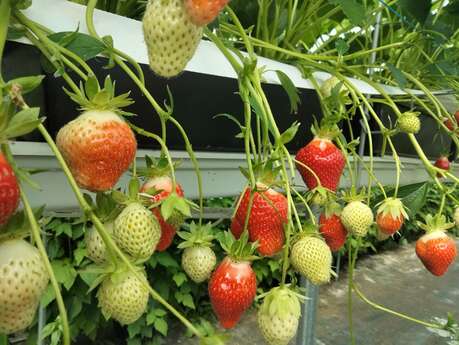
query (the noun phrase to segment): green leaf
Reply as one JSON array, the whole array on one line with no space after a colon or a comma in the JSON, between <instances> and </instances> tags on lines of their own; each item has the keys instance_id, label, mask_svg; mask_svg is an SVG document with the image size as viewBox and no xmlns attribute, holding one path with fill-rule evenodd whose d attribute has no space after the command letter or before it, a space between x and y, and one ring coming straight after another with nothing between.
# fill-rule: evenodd
<instances>
[{"instance_id":1,"label":"green leaf","mask_svg":"<svg viewBox=\"0 0 459 345\"><path fill-rule=\"evenodd\" d=\"M31 132L41 123L42 123L42 119L38 118L40 110L39 108L29 108L23 110L19 112L14 115L9 123L7 128L3 134L8 138L13 138L21 136L27 134Z\"/></svg>"},{"instance_id":2,"label":"green leaf","mask_svg":"<svg viewBox=\"0 0 459 345\"><path fill-rule=\"evenodd\" d=\"M61 32L55 33L48 36L51 40L57 43L61 44L61 42L64 42L64 47L76 54L84 60L88 60L95 57L104 51L106 48L104 44L98 40L86 34L81 33L77 32Z\"/></svg>"},{"instance_id":3,"label":"green leaf","mask_svg":"<svg viewBox=\"0 0 459 345\"><path fill-rule=\"evenodd\" d=\"M429 190L429 185L425 182L421 187L406 196L402 200L403 204L407 206L407 211L410 217L414 218L414 217L421 209L426 203L427 197Z\"/></svg>"},{"instance_id":4,"label":"green leaf","mask_svg":"<svg viewBox=\"0 0 459 345\"><path fill-rule=\"evenodd\" d=\"M77 273L75 269L67 259L63 260L56 260L52 262L52 267L55 275L58 282L63 284L68 291L73 285L77 276Z\"/></svg>"},{"instance_id":5,"label":"green leaf","mask_svg":"<svg viewBox=\"0 0 459 345\"><path fill-rule=\"evenodd\" d=\"M51 302L55 300L55 293L53 288L50 283L42 296L40 301L42 306L45 307L47 307Z\"/></svg>"},{"instance_id":6,"label":"green leaf","mask_svg":"<svg viewBox=\"0 0 459 345\"><path fill-rule=\"evenodd\" d=\"M392 64L388 62L387 66L398 85L402 88L403 88L406 86L407 82L407 80L405 76L400 69L399 69Z\"/></svg>"},{"instance_id":7,"label":"green leaf","mask_svg":"<svg viewBox=\"0 0 459 345\"><path fill-rule=\"evenodd\" d=\"M172 257L170 253L166 252L159 252L155 254L155 257L159 264L165 267L172 268L180 268L180 266L176 260Z\"/></svg>"},{"instance_id":8,"label":"green leaf","mask_svg":"<svg viewBox=\"0 0 459 345\"><path fill-rule=\"evenodd\" d=\"M154 328L164 336L167 336L168 330L168 326L167 322L163 319L161 318L157 318L154 323Z\"/></svg>"},{"instance_id":9,"label":"green leaf","mask_svg":"<svg viewBox=\"0 0 459 345\"><path fill-rule=\"evenodd\" d=\"M286 92L289 98L290 102L291 109L291 113L297 113L298 109L298 106L300 103L299 91L298 90L291 80L288 75L281 71L277 70L276 73L282 86Z\"/></svg>"},{"instance_id":10,"label":"green leaf","mask_svg":"<svg viewBox=\"0 0 459 345\"><path fill-rule=\"evenodd\" d=\"M174 275L172 278L178 287L179 287L184 284L183 283L187 281L187 277L184 273L180 272L179 272L175 274Z\"/></svg>"},{"instance_id":11,"label":"green leaf","mask_svg":"<svg viewBox=\"0 0 459 345\"><path fill-rule=\"evenodd\" d=\"M365 19L365 13L366 15L365 7L359 2L355 0L329 0L329 2L335 5L339 5L342 9L344 13L354 25L358 25L362 23Z\"/></svg>"},{"instance_id":12,"label":"green leaf","mask_svg":"<svg viewBox=\"0 0 459 345\"><path fill-rule=\"evenodd\" d=\"M343 39L342 38L338 38L335 43L335 46L337 50L338 54L342 56L348 52L350 47L348 43Z\"/></svg>"},{"instance_id":13,"label":"green leaf","mask_svg":"<svg viewBox=\"0 0 459 345\"><path fill-rule=\"evenodd\" d=\"M398 3L400 6L404 15L407 15L413 18L421 24L424 24L430 13L432 4L432 0L399 0Z\"/></svg>"}]
</instances>

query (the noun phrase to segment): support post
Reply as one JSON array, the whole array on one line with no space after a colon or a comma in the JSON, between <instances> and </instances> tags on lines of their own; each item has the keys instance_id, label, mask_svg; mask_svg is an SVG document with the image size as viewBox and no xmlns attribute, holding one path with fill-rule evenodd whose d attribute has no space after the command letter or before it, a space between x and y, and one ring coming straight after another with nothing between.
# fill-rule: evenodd
<instances>
[{"instance_id":1,"label":"support post","mask_svg":"<svg viewBox=\"0 0 459 345\"><path fill-rule=\"evenodd\" d=\"M315 327L317 311L317 303L319 290L318 286L314 285L310 281L303 277L301 277L301 286L306 289L306 299L302 305L302 314L297 335L297 345L315 345Z\"/></svg>"}]
</instances>

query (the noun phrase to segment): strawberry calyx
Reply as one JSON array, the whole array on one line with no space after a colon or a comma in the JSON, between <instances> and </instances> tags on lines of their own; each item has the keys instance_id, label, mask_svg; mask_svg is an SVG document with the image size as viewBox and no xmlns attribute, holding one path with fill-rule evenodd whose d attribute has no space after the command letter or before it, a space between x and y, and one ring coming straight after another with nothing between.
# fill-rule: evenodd
<instances>
[{"instance_id":1,"label":"strawberry calyx","mask_svg":"<svg viewBox=\"0 0 459 345\"><path fill-rule=\"evenodd\" d=\"M316 237L322 239L322 237L319 232L318 227L316 224L312 223L312 221L306 221L302 226L302 227L299 231L294 237L293 243L297 242L307 237Z\"/></svg>"},{"instance_id":2,"label":"strawberry calyx","mask_svg":"<svg viewBox=\"0 0 459 345\"><path fill-rule=\"evenodd\" d=\"M181 231L176 234L185 241L181 242L178 246L179 249L183 249L192 247L197 246L202 246L211 247L213 246L212 242L215 238L212 227L212 223L210 222L206 224L201 225L194 223L196 222L191 222L189 231Z\"/></svg>"},{"instance_id":3,"label":"strawberry calyx","mask_svg":"<svg viewBox=\"0 0 459 345\"><path fill-rule=\"evenodd\" d=\"M425 223L417 222L418 226L422 229L426 231L427 235L428 234L439 231L441 232L445 232L449 229L454 227L455 225L456 224L447 222L446 217L443 215L438 214L434 216L430 214L428 214L425 218Z\"/></svg>"},{"instance_id":4,"label":"strawberry calyx","mask_svg":"<svg viewBox=\"0 0 459 345\"><path fill-rule=\"evenodd\" d=\"M349 192L344 192L342 198L342 200L348 203L355 201L358 201L363 202L366 198L365 192L366 190L364 186L359 193L356 188L353 186L352 186Z\"/></svg>"},{"instance_id":5,"label":"strawberry calyx","mask_svg":"<svg viewBox=\"0 0 459 345\"><path fill-rule=\"evenodd\" d=\"M320 127L316 127L318 126L314 125L311 127L311 131L314 135L314 139L312 140L317 140L332 141L338 136L339 136L341 132L339 128L335 125L323 125Z\"/></svg>"},{"instance_id":6,"label":"strawberry calyx","mask_svg":"<svg viewBox=\"0 0 459 345\"><path fill-rule=\"evenodd\" d=\"M171 168L169 164L167 159L164 154L161 154L159 158L155 159L150 156L146 155L145 158L146 166L137 168L137 173L140 177L153 178L167 176L171 176ZM178 162L174 162L172 167L176 168L180 163Z\"/></svg>"},{"instance_id":7,"label":"strawberry calyx","mask_svg":"<svg viewBox=\"0 0 459 345\"><path fill-rule=\"evenodd\" d=\"M328 189L319 185L318 186L311 190L308 194L308 198L307 200L311 202L313 205L322 206L324 205L331 200L334 193Z\"/></svg>"},{"instance_id":8,"label":"strawberry calyx","mask_svg":"<svg viewBox=\"0 0 459 345\"><path fill-rule=\"evenodd\" d=\"M341 213L341 209L342 211L341 205L335 201L330 201L325 205L324 212L325 218L327 218L327 219L335 215L339 216Z\"/></svg>"},{"instance_id":9,"label":"strawberry calyx","mask_svg":"<svg viewBox=\"0 0 459 345\"><path fill-rule=\"evenodd\" d=\"M240 262L251 262L260 258L254 254L258 246L258 241L254 242L249 242L249 235L247 231L244 231L241 236L237 240L234 236L230 231L224 231L226 232L219 233L217 237L219 241L222 248L233 261Z\"/></svg>"},{"instance_id":10,"label":"strawberry calyx","mask_svg":"<svg viewBox=\"0 0 459 345\"><path fill-rule=\"evenodd\" d=\"M120 205L116 202L111 193L97 192L95 203L90 195L85 193L84 198L98 218L100 219L102 223L109 223L114 221L121 211Z\"/></svg>"},{"instance_id":11,"label":"strawberry calyx","mask_svg":"<svg viewBox=\"0 0 459 345\"><path fill-rule=\"evenodd\" d=\"M400 218L401 215L405 220L409 219L409 217L405 209L406 209L402 202L402 200L398 198L389 197L384 200L377 205L378 207L377 213L382 215L384 216L389 215L394 219Z\"/></svg>"},{"instance_id":12,"label":"strawberry calyx","mask_svg":"<svg viewBox=\"0 0 459 345\"><path fill-rule=\"evenodd\" d=\"M263 303L260 307L259 311L263 314L270 317L277 317L281 319L288 319L292 314L295 318L299 318L301 314L301 309L300 300L305 298L287 285L275 287L265 294Z\"/></svg>"},{"instance_id":13,"label":"strawberry calyx","mask_svg":"<svg viewBox=\"0 0 459 345\"><path fill-rule=\"evenodd\" d=\"M135 103L130 97L129 99L130 92L115 96L115 82L112 82L110 76L107 76L104 82L104 88L101 88L97 79L94 75L90 75L83 85L82 81L79 86L80 92L78 93L72 92L64 88L64 90L69 97L75 102L81 106L81 109L87 111L92 110L103 111L101 110L111 111L119 115L130 116L135 115L120 109Z\"/></svg>"}]
</instances>

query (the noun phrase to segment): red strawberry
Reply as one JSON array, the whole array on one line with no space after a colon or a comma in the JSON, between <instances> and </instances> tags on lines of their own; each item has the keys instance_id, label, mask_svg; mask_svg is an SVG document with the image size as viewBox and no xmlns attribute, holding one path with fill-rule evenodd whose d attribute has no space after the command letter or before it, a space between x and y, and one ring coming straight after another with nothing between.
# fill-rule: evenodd
<instances>
[{"instance_id":1,"label":"red strawberry","mask_svg":"<svg viewBox=\"0 0 459 345\"><path fill-rule=\"evenodd\" d=\"M230 0L185 0L186 9L189 15L191 20L195 25L202 26L206 25L212 22L219 14L229 1Z\"/></svg>"},{"instance_id":2,"label":"red strawberry","mask_svg":"<svg viewBox=\"0 0 459 345\"><path fill-rule=\"evenodd\" d=\"M248 227L249 237L250 241L259 241L259 245L258 250L260 254L267 256L273 255L281 250L284 243L284 225L287 221L287 207L288 203L286 197L282 194L268 187L261 183L257 183L257 187L259 191L255 192L249 219ZM246 188L239 202L239 205L231 224L231 230L235 237L239 238L243 231L250 200L250 189Z\"/></svg>"},{"instance_id":3,"label":"red strawberry","mask_svg":"<svg viewBox=\"0 0 459 345\"><path fill-rule=\"evenodd\" d=\"M382 202L378 209L376 218L376 222L378 227L380 231L387 235L392 235L401 229L405 219L408 219L408 216L400 199L394 198L388 198Z\"/></svg>"},{"instance_id":4,"label":"red strawberry","mask_svg":"<svg viewBox=\"0 0 459 345\"><path fill-rule=\"evenodd\" d=\"M79 186L90 191L106 191L114 187L121 176L129 167L135 157L137 145L135 137L131 129L123 119L112 111L102 110L103 111L91 110L85 112L59 130L57 137L57 144Z\"/></svg>"},{"instance_id":5,"label":"red strawberry","mask_svg":"<svg viewBox=\"0 0 459 345\"><path fill-rule=\"evenodd\" d=\"M449 118L446 119L444 123L445 123L446 127L451 131L453 131L455 127L459 124L459 109L457 112L456 110L455 116L454 114L456 124L453 124L453 121Z\"/></svg>"},{"instance_id":6,"label":"red strawberry","mask_svg":"<svg viewBox=\"0 0 459 345\"><path fill-rule=\"evenodd\" d=\"M416 243L416 253L428 271L429 270L434 276L442 276L447 271L449 266L454 260L457 255L457 250L455 241L446 234L445 231L450 228L454 227L454 223L446 223L446 218L443 216L436 216L426 215L426 224L418 224L422 229L426 230L427 233L420 238Z\"/></svg>"},{"instance_id":7,"label":"red strawberry","mask_svg":"<svg viewBox=\"0 0 459 345\"><path fill-rule=\"evenodd\" d=\"M345 158L341 151L335 146L331 140L325 137L316 136L313 140L304 147L298 151L297 156L296 154L297 167L304 181L309 189L314 189L318 185L317 180L311 170L316 174L322 186L332 191L336 191L345 165ZM305 167L306 165L309 169Z\"/></svg>"},{"instance_id":8,"label":"red strawberry","mask_svg":"<svg viewBox=\"0 0 459 345\"><path fill-rule=\"evenodd\" d=\"M0 226L5 224L14 213L18 207L20 194L19 189L18 183L13 170L0 151Z\"/></svg>"},{"instance_id":9,"label":"red strawberry","mask_svg":"<svg viewBox=\"0 0 459 345\"><path fill-rule=\"evenodd\" d=\"M444 170L448 171L450 168L450 162L447 156L443 156L442 154L436 161L434 165L438 168ZM437 172L437 177L442 177L442 174L438 173Z\"/></svg>"},{"instance_id":10,"label":"red strawberry","mask_svg":"<svg viewBox=\"0 0 459 345\"><path fill-rule=\"evenodd\" d=\"M233 328L237 323L242 315L251 305L256 295L256 276L249 262L243 261L236 261L230 257L226 257L217 268L212 275L208 287L210 299L213 309L219 320L221 326L227 329Z\"/></svg>"},{"instance_id":11,"label":"red strawberry","mask_svg":"<svg viewBox=\"0 0 459 345\"><path fill-rule=\"evenodd\" d=\"M328 216L324 213L320 214L319 222L320 226L319 230L323 237L324 237L325 241L332 251L338 251L344 244L346 240L347 234L346 230L342 224L339 215L335 214L332 214Z\"/></svg>"},{"instance_id":12,"label":"red strawberry","mask_svg":"<svg viewBox=\"0 0 459 345\"><path fill-rule=\"evenodd\" d=\"M455 241L442 231L436 231L422 236L416 243L416 253L426 268L433 274L437 276L443 275L447 270L449 266L454 260L457 254L457 250Z\"/></svg>"},{"instance_id":13,"label":"red strawberry","mask_svg":"<svg viewBox=\"0 0 459 345\"><path fill-rule=\"evenodd\" d=\"M158 220L161 226L161 231L162 233L160 241L155 249L158 251L164 251L171 245L177 230L181 225L183 221L183 216L174 212L172 216L166 221L164 219L161 214L159 206L151 210ZM151 196L151 201L154 203L160 202L169 196L172 190L172 179L168 176L162 176L149 179L141 188L141 193L153 188L158 191L162 191L157 194ZM176 194L180 197L184 196L183 190L179 184L176 184Z\"/></svg>"}]
</instances>

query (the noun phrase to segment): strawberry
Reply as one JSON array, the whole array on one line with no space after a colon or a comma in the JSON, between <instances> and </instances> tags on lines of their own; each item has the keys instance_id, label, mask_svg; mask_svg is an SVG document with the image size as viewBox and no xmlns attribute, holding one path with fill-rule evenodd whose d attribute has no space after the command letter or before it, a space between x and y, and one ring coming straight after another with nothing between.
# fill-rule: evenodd
<instances>
[{"instance_id":1,"label":"strawberry","mask_svg":"<svg viewBox=\"0 0 459 345\"><path fill-rule=\"evenodd\" d=\"M330 249L326 243L320 238L314 225L307 225L304 232L300 234L300 238L295 242L292 248L290 258L293 268L312 282L314 284L319 285L327 283L330 281L331 274L332 254Z\"/></svg>"},{"instance_id":2,"label":"strawberry","mask_svg":"<svg viewBox=\"0 0 459 345\"><path fill-rule=\"evenodd\" d=\"M426 224L419 224L427 233L420 238L416 243L416 253L426 269L436 276L442 276L447 271L449 266L454 260L457 255L457 250L455 241L444 232L455 225L451 223L446 223L446 218L443 216L434 216L428 215L426 218Z\"/></svg>"},{"instance_id":3,"label":"strawberry","mask_svg":"<svg viewBox=\"0 0 459 345\"><path fill-rule=\"evenodd\" d=\"M166 221L161 214L160 207L152 208L152 211L159 222L161 229L161 238L156 249L159 251L164 251L171 245L177 230L182 224L185 216L175 209L167 221ZM151 203L158 203L164 200L171 194L172 188L172 180L169 176L151 177L141 188L141 193L153 189L160 192L151 196ZM178 184L176 184L175 192L179 197L183 197L184 195L182 187Z\"/></svg>"},{"instance_id":4,"label":"strawberry","mask_svg":"<svg viewBox=\"0 0 459 345\"><path fill-rule=\"evenodd\" d=\"M248 229L250 241L259 241L258 253L267 256L272 256L281 250L284 244L284 225L287 221L287 198L282 194L260 182L257 185L257 191L254 192L253 200L248 223ZM248 212L251 190L246 188L239 200L237 210L232 220L231 226L231 230L235 237L239 238L243 231L246 218Z\"/></svg>"},{"instance_id":5,"label":"strawberry","mask_svg":"<svg viewBox=\"0 0 459 345\"><path fill-rule=\"evenodd\" d=\"M318 135L310 142L306 146L299 150L296 156L296 166L308 188L311 190L317 187L318 183L317 178L320 182L321 186L334 192L337 188L345 165L345 159L342 153L333 143L328 136L324 136Z\"/></svg>"},{"instance_id":6,"label":"strawberry","mask_svg":"<svg viewBox=\"0 0 459 345\"><path fill-rule=\"evenodd\" d=\"M15 175L13 170L1 152L0 153L0 227L8 222L10 218L16 210L19 204L19 199L20 195L18 183Z\"/></svg>"},{"instance_id":7,"label":"strawberry","mask_svg":"<svg viewBox=\"0 0 459 345\"><path fill-rule=\"evenodd\" d=\"M348 203L343 209L341 215L341 220L344 226L348 232L354 235L359 237L363 237L367 234L370 227L373 224L374 218L372 210L365 204L357 200L355 200Z\"/></svg>"},{"instance_id":8,"label":"strawberry","mask_svg":"<svg viewBox=\"0 0 459 345\"><path fill-rule=\"evenodd\" d=\"M402 132L410 134L414 134L418 133L421 127L421 123L419 117L418 117L420 113L416 112L404 112L398 120L398 129Z\"/></svg>"},{"instance_id":9,"label":"strawberry","mask_svg":"<svg viewBox=\"0 0 459 345\"><path fill-rule=\"evenodd\" d=\"M161 236L161 230L158 222L151 212L138 202L130 202L115 220L113 235L116 242L120 248L133 257L142 259L150 257L153 254Z\"/></svg>"},{"instance_id":10,"label":"strawberry","mask_svg":"<svg viewBox=\"0 0 459 345\"><path fill-rule=\"evenodd\" d=\"M210 23L214 20L230 0L185 0L186 9L190 18L193 23L199 26L204 26Z\"/></svg>"},{"instance_id":11,"label":"strawberry","mask_svg":"<svg viewBox=\"0 0 459 345\"><path fill-rule=\"evenodd\" d=\"M209 282L208 289L210 299L212 307L222 327L226 329L233 328L238 322L242 315L251 305L256 295L257 286L255 273L250 265L256 245L247 243L248 239L247 233L243 234L240 239L236 241L230 233L225 232L223 240L220 241L223 248L228 254L213 273Z\"/></svg>"},{"instance_id":12,"label":"strawberry","mask_svg":"<svg viewBox=\"0 0 459 345\"><path fill-rule=\"evenodd\" d=\"M113 318L123 325L128 325L133 323L139 319L146 310L149 298L149 292L145 285L148 283L143 272L141 272L141 281L133 272L118 272L112 274L104 279L98 291L98 295L99 305L105 318Z\"/></svg>"},{"instance_id":13,"label":"strawberry","mask_svg":"<svg viewBox=\"0 0 459 345\"><path fill-rule=\"evenodd\" d=\"M444 122L444 123L446 126L450 131L454 131L454 130L457 126L459 122L459 110L457 111L456 111L454 116L455 120L453 124L453 122L450 118L446 118Z\"/></svg>"},{"instance_id":14,"label":"strawberry","mask_svg":"<svg viewBox=\"0 0 459 345\"><path fill-rule=\"evenodd\" d=\"M0 243L0 334L11 334L25 329L30 326L33 320L41 298L48 284L49 277L44 263L37 249L24 240L11 240Z\"/></svg>"},{"instance_id":15,"label":"strawberry","mask_svg":"<svg viewBox=\"0 0 459 345\"><path fill-rule=\"evenodd\" d=\"M319 220L319 230L325 240L327 244L333 252L337 251L344 245L347 236L347 232L342 223L339 215L340 211L338 203L332 203L327 206L325 212L320 215Z\"/></svg>"},{"instance_id":16,"label":"strawberry","mask_svg":"<svg viewBox=\"0 0 459 345\"><path fill-rule=\"evenodd\" d=\"M149 0L143 19L143 29L144 37L147 47L150 65L151 69L160 76L167 77L172 77L177 75L184 70L188 62L193 56L201 39L203 30L202 27L195 25L186 11L184 0Z\"/></svg>"},{"instance_id":17,"label":"strawberry","mask_svg":"<svg viewBox=\"0 0 459 345\"><path fill-rule=\"evenodd\" d=\"M94 227L91 227L85 235L85 241L87 252L87 256L93 261L98 264L102 264L106 262L107 258L106 248L105 244L102 239L102 238ZM110 235L113 235L113 230L114 224L112 222L104 224L105 228Z\"/></svg>"},{"instance_id":18,"label":"strawberry","mask_svg":"<svg viewBox=\"0 0 459 345\"><path fill-rule=\"evenodd\" d=\"M184 250L181 263L184 270L187 274L194 282L199 283L203 282L209 278L216 264L216 257L214 251L211 249L212 241L214 237L211 232L211 223L200 226L194 223L191 223L189 232L184 231L179 233L180 237L185 240L177 247Z\"/></svg>"},{"instance_id":19,"label":"strawberry","mask_svg":"<svg viewBox=\"0 0 459 345\"><path fill-rule=\"evenodd\" d=\"M396 198L386 198L380 205L377 211L376 219L376 223L380 231L388 235L392 235L401 229L405 219L409 218L404 208L404 206L401 200Z\"/></svg>"},{"instance_id":20,"label":"strawberry","mask_svg":"<svg viewBox=\"0 0 459 345\"><path fill-rule=\"evenodd\" d=\"M447 171L449 171L450 167L450 162L447 156L443 155L442 155L435 161L434 166L440 169ZM436 176L440 178L443 177L443 176L439 171Z\"/></svg>"},{"instance_id":21,"label":"strawberry","mask_svg":"<svg viewBox=\"0 0 459 345\"><path fill-rule=\"evenodd\" d=\"M260 330L267 343L271 345L287 345L297 332L301 311L299 299L296 293L286 287L278 287L270 290L264 299L262 304L259 309L257 315L257 319Z\"/></svg>"},{"instance_id":22,"label":"strawberry","mask_svg":"<svg viewBox=\"0 0 459 345\"><path fill-rule=\"evenodd\" d=\"M118 114L125 113L118 108L133 104L126 94L114 97L114 85L107 76L104 89L100 90L96 79L92 76L86 83L86 94L76 94L66 91L69 96L85 110L81 115L61 128L57 135L57 145L70 169L76 181L80 187L94 192L101 191L106 191L114 187L121 176L129 167L135 158L137 143L134 134L128 125Z\"/></svg>"}]
</instances>

